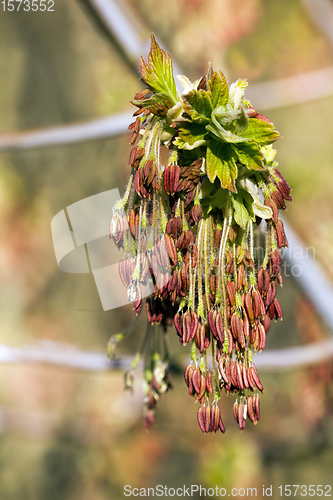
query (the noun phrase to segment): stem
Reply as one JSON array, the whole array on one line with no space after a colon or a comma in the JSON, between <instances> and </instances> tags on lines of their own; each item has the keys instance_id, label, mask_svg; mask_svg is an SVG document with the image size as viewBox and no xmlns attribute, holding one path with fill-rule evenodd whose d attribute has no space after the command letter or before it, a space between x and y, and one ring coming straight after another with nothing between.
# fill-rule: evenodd
<instances>
[{"instance_id":1,"label":"stem","mask_svg":"<svg viewBox=\"0 0 333 500\"><path fill-rule=\"evenodd\" d=\"M207 310L208 312L210 309L210 302L209 298L210 292L210 250L209 245L210 241L209 234L209 227L211 223L211 219L209 216L209 218L205 220L204 244L204 258L205 280L205 294Z\"/></svg>"},{"instance_id":2,"label":"stem","mask_svg":"<svg viewBox=\"0 0 333 500\"><path fill-rule=\"evenodd\" d=\"M197 265L196 265L198 272L198 316L200 317L204 317L203 293L202 280L202 269L201 271L202 265L202 231L204 223L203 219L199 223L198 244L197 243L198 249L198 254Z\"/></svg>"}]
</instances>

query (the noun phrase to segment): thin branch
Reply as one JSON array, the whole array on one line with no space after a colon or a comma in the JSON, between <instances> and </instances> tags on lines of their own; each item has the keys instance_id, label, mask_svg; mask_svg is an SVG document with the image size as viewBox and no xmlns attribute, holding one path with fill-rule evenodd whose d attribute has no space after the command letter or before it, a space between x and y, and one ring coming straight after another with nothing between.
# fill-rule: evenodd
<instances>
[{"instance_id":1,"label":"thin branch","mask_svg":"<svg viewBox=\"0 0 333 500\"><path fill-rule=\"evenodd\" d=\"M329 0L301 0L308 12L310 16L319 29L324 33L333 45L333 3Z\"/></svg>"},{"instance_id":2,"label":"thin branch","mask_svg":"<svg viewBox=\"0 0 333 500\"><path fill-rule=\"evenodd\" d=\"M138 20L132 16L130 11L125 9L124 3L121 4L115 0L78 0L82 5L97 27L116 50L134 73L138 76L138 61L141 54L146 54L149 50L149 40L146 31L139 24Z\"/></svg>"},{"instance_id":3,"label":"thin branch","mask_svg":"<svg viewBox=\"0 0 333 500\"><path fill-rule=\"evenodd\" d=\"M125 370L129 369L132 361L132 357L127 355L122 355L120 360L110 361L105 353L92 352L82 351L71 345L47 341L43 341L34 345L23 346L19 348L0 344L0 363L14 364L21 363L34 363L38 362L58 366L89 371L102 371L118 369ZM261 369L272 370L279 370L299 366L315 364L323 361L332 359L333 355L333 338L328 340L304 346L275 350L267 350L255 356L255 365Z\"/></svg>"},{"instance_id":4,"label":"thin branch","mask_svg":"<svg viewBox=\"0 0 333 500\"><path fill-rule=\"evenodd\" d=\"M287 78L261 83L251 84L247 90L246 95L252 103L255 108L261 110L267 110L296 105L324 98L333 95L333 67L329 67L324 69L300 74L293 77Z\"/></svg>"},{"instance_id":5,"label":"thin branch","mask_svg":"<svg viewBox=\"0 0 333 500\"><path fill-rule=\"evenodd\" d=\"M0 152L16 151L37 148L42 148L77 143L92 140L105 140L125 133L130 122L133 120L131 111L127 112L121 113L83 123L78 123L58 127L46 128L28 131L0 134Z\"/></svg>"}]
</instances>

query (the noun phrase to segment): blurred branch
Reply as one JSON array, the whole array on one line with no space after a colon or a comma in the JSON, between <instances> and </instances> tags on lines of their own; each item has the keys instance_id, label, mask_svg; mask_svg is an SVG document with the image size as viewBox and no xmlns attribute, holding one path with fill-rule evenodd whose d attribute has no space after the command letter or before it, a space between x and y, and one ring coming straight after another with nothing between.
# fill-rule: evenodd
<instances>
[{"instance_id":1,"label":"blurred branch","mask_svg":"<svg viewBox=\"0 0 333 500\"><path fill-rule=\"evenodd\" d=\"M112 44L113 48L115 48L134 73L139 76L139 63L140 56L148 54L150 45L149 31L139 20L126 5L125 2L121 2L117 0L77 0L84 5L88 13L97 25L100 30ZM173 57L173 68L175 74L180 74L181 72L175 59ZM179 91L182 92L181 86L176 79L176 85ZM159 44L162 46L165 45L156 37Z\"/></svg>"},{"instance_id":2,"label":"blurred branch","mask_svg":"<svg viewBox=\"0 0 333 500\"><path fill-rule=\"evenodd\" d=\"M97 27L110 42L130 68L138 76L138 62L140 55L148 53L149 49L149 40L145 30L140 26L138 21L125 6L123 2L121 4L115 0L79 0Z\"/></svg>"},{"instance_id":3,"label":"blurred branch","mask_svg":"<svg viewBox=\"0 0 333 500\"><path fill-rule=\"evenodd\" d=\"M251 84L247 90L246 95L252 103L256 109L266 110L295 105L327 97L333 94L333 66L325 69L300 74L292 77L261 83Z\"/></svg>"},{"instance_id":4,"label":"blurred branch","mask_svg":"<svg viewBox=\"0 0 333 500\"><path fill-rule=\"evenodd\" d=\"M329 0L301 0L310 15L310 16L319 29L327 36L333 46L333 3Z\"/></svg>"},{"instance_id":5,"label":"blurred branch","mask_svg":"<svg viewBox=\"0 0 333 500\"><path fill-rule=\"evenodd\" d=\"M90 140L97 140L108 139L115 136L118 136L126 132L128 125L132 120L132 111L117 114L107 117L94 120L84 123L79 123L70 125L19 132L0 134L0 152L13 151L56 146L82 142Z\"/></svg>"},{"instance_id":6,"label":"blurred branch","mask_svg":"<svg viewBox=\"0 0 333 500\"><path fill-rule=\"evenodd\" d=\"M26 346L20 348L0 344L0 363L33 363L38 362L61 366L76 369L80 369L90 371L101 371L114 369L129 370L132 360L131 356L122 356L122 359L110 362L105 353L89 352L80 350L70 345L47 341L43 341L37 344ZM255 364L262 369L283 369L291 367L313 364L333 358L333 338L328 340L304 346L275 350L267 350L259 354L255 358Z\"/></svg>"},{"instance_id":7,"label":"blurred branch","mask_svg":"<svg viewBox=\"0 0 333 500\"><path fill-rule=\"evenodd\" d=\"M325 273L317 260L310 255L309 249L305 247L303 242L299 239L293 230L285 220L283 220L290 247L283 250L283 257L289 264L289 269L296 269L291 274L298 286L302 288L303 292L311 301L315 308L333 334L333 288Z\"/></svg>"}]
</instances>

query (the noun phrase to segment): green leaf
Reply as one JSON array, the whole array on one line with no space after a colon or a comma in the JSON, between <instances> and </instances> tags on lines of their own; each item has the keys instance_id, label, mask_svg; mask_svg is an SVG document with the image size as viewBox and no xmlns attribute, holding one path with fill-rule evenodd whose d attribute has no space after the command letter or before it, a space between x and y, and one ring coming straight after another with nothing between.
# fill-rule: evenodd
<instances>
[{"instance_id":1,"label":"green leaf","mask_svg":"<svg viewBox=\"0 0 333 500\"><path fill-rule=\"evenodd\" d=\"M206 170L209 181L214 182L216 176L220 179L222 188L227 189L236 193L235 180L237 177L238 171L236 163L237 157L230 145L222 143L218 141L210 141L210 142L207 148L206 163Z\"/></svg>"},{"instance_id":2,"label":"green leaf","mask_svg":"<svg viewBox=\"0 0 333 500\"><path fill-rule=\"evenodd\" d=\"M240 117L240 112L231 112L226 111L224 112L222 107L214 109L211 116L211 121L206 127L207 130L224 142L233 143L243 143L249 141L249 138L235 134L231 130L227 130L223 125L231 127L230 126L233 121Z\"/></svg>"},{"instance_id":3,"label":"green leaf","mask_svg":"<svg viewBox=\"0 0 333 500\"><path fill-rule=\"evenodd\" d=\"M245 143L239 144L232 146L237 155L239 161L249 169L259 170L263 168L263 155L259 149L258 145L254 142L249 142Z\"/></svg>"},{"instance_id":4,"label":"green leaf","mask_svg":"<svg viewBox=\"0 0 333 500\"><path fill-rule=\"evenodd\" d=\"M173 75L172 60L170 54L160 48L156 41L154 34L151 34L151 46L147 63L141 56L140 63L140 70L141 76L144 82L153 92L167 94L174 106L177 101L177 94L176 87Z\"/></svg>"},{"instance_id":5,"label":"green leaf","mask_svg":"<svg viewBox=\"0 0 333 500\"><path fill-rule=\"evenodd\" d=\"M186 106L185 111L190 115L192 120L205 124L209 123L212 110L212 104L210 98L208 94L205 90L202 89L198 90L191 90L185 97L190 106L190 107Z\"/></svg>"},{"instance_id":6,"label":"green leaf","mask_svg":"<svg viewBox=\"0 0 333 500\"><path fill-rule=\"evenodd\" d=\"M208 81L208 92L210 95L213 109L220 106L224 106L228 103L229 95L229 88L225 76L221 71L217 72L218 71L212 71L211 75Z\"/></svg>"},{"instance_id":7,"label":"green leaf","mask_svg":"<svg viewBox=\"0 0 333 500\"><path fill-rule=\"evenodd\" d=\"M275 130L274 125L270 122L255 118L249 118L249 123L248 127L244 133L243 132L243 137L249 138L255 141L262 146L272 143L280 137L280 134Z\"/></svg>"},{"instance_id":8,"label":"green leaf","mask_svg":"<svg viewBox=\"0 0 333 500\"><path fill-rule=\"evenodd\" d=\"M255 221L255 215L253 206L254 202L254 199L252 195L247 191L241 188L239 188L238 191L241 196L242 196L244 205L248 212L250 218L254 221Z\"/></svg>"},{"instance_id":9,"label":"green leaf","mask_svg":"<svg viewBox=\"0 0 333 500\"><path fill-rule=\"evenodd\" d=\"M233 194L232 199L232 203L234 210L234 214L233 214L235 222L244 230L246 230L247 224L248 223L250 218L249 213L244 203L243 197L241 193L236 193L238 194Z\"/></svg>"},{"instance_id":10,"label":"green leaf","mask_svg":"<svg viewBox=\"0 0 333 500\"><path fill-rule=\"evenodd\" d=\"M160 93L154 94L149 98L140 100L135 100L131 101L134 105L138 106L142 106L144 107L154 114L158 116L164 116L167 114L168 110L172 108L173 106L168 95Z\"/></svg>"},{"instance_id":11,"label":"green leaf","mask_svg":"<svg viewBox=\"0 0 333 500\"><path fill-rule=\"evenodd\" d=\"M190 150L207 144L208 135L206 130L206 128L195 122L194 123L188 122L183 122L182 128L179 129L178 135L174 143L178 148L183 149Z\"/></svg>"}]
</instances>

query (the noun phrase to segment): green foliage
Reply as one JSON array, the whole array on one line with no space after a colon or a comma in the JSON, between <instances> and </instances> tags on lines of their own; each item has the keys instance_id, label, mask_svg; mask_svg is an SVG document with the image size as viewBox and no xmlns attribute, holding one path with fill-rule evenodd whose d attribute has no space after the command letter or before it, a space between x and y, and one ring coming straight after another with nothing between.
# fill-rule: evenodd
<instances>
[{"instance_id":1,"label":"green foliage","mask_svg":"<svg viewBox=\"0 0 333 500\"><path fill-rule=\"evenodd\" d=\"M179 78L185 92L182 97L177 93L173 76L171 56L160 48L152 34L151 48L147 64L142 58L140 66L142 79L153 93L150 97L132 102L159 117L166 117L165 136L171 145L181 152L182 164L188 165L196 158L202 158L204 179L215 186L209 194L201 195L206 213L225 207L227 202L232 207L234 220L244 231L250 219L255 220L255 214L267 219L272 216L270 208L263 205L253 190L259 188L260 178L253 174L267 171L273 167L274 151L270 146L279 136L272 122L258 113L244 97L248 81L240 79L229 86L222 71L216 71L209 65L207 75L193 84L185 76ZM251 183L242 183L242 179L251 178ZM216 181L219 181L219 188L216 188ZM229 193L230 203L225 193Z\"/></svg>"},{"instance_id":2,"label":"green foliage","mask_svg":"<svg viewBox=\"0 0 333 500\"><path fill-rule=\"evenodd\" d=\"M148 60L147 64L141 56L140 67L141 76L144 82L153 92L166 94L171 100L173 105L175 105L177 101L177 94L176 87L173 75L172 60L170 54L160 48L156 41L155 37L152 33L151 38L151 45L150 52L148 56Z\"/></svg>"}]
</instances>

